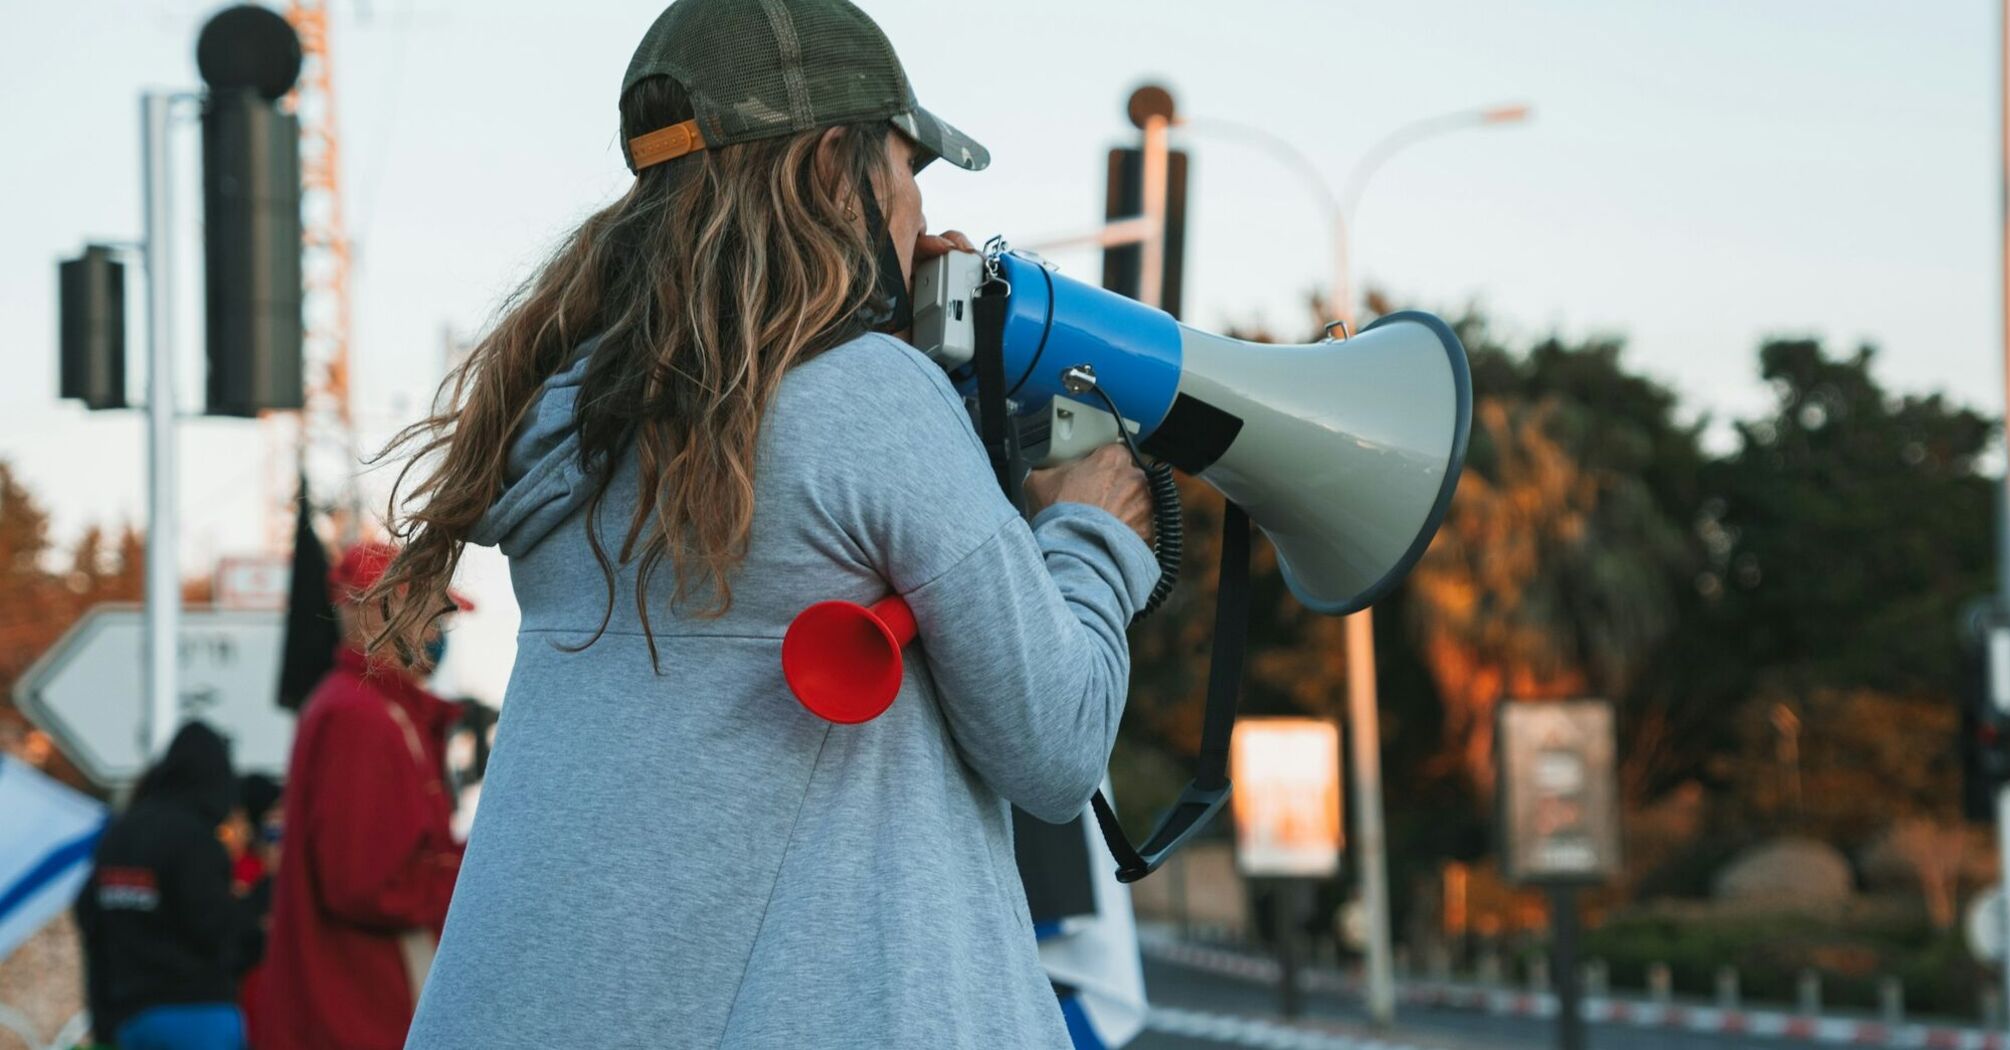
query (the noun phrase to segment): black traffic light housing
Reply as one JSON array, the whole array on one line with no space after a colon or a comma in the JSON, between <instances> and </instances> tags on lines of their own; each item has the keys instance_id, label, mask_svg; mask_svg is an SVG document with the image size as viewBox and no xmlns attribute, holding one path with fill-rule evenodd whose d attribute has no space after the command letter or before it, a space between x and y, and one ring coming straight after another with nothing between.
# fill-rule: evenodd
<instances>
[{"instance_id":1,"label":"black traffic light housing","mask_svg":"<svg viewBox=\"0 0 2010 1050\"><path fill-rule=\"evenodd\" d=\"M115 258L115 249L100 245L89 245L80 257L59 263L59 398L81 400L90 410L126 408L124 293L126 267Z\"/></svg>"},{"instance_id":2,"label":"black traffic light housing","mask_svg":"<svg viewBox=\"0 0 2010 1050\"><path fill-rule=\"evenodd\" d=\"M275 104L293 86L302 62L300 39L281 15L259 6L241 5L221 12L205 25L197 45L198 64L208 89L201 118L203 173L205 290L208 369L206 412L211 415L252 416L269 409L298 409L304 404L300 143L297 117Z\"/></svg>"},{"instance_id":3,"label":"black traffic light housing","mask_svg":"<svg viewBox=\"0 0 2010 1050\"><path fill-rule=\"evenodd\" d=\"M1175 317L1181 316L1188 163L1186 152L1172 149L1168 155L1168 180L1161 285L1160 307ZM1143 206L1142 178L1143 158L1141 149L1118 148L1109 150L1105 217L1109 222L1140 216ZM1102 287L1136 299L1139 293L1143 245L1133 243L1106 248L1103 253Z\"/></svg>"},{"instance_id":4,"label":"black traffic light housing","mask_svg":"<svg viewBox=\"0 0 2010 1050\"><path fill-rule=\"evenodd\" d=\"M1168 150L1167 190L1159 307L1178 319L1181 314L1187 189L1188 157L1184 151ZM1139 217L1143 211L1143 151L1135 148L1114 148L1108 152L1105 219L1110 222ZM1139 296L1143 246L1136 243L1105 248L1103 253L1102 287L1135 299ZM1142 130L1149 118L1174 119L1174 101L1164 87L1147 84L1133 93L1126 108L1132 123Z\"/></svg>"},{"instance_id":5,"label":"black traffic light housing","mask_svg":"<svg viewBox=\"0 0 2010 1050\"><path fill-rule=\"evenodd\" d=\"M298 122L275 104L294 84L304 59L299 38L285 18L268 8L246 4L222 10L205 25L197 41L197 63L209 90L203 102L202 139L209 414L251 417L266 409L297 409L303 406L302 227ZM80 257L59 263L59 394L97 409L128 408L125 391L124 267L109 246L92 245Z\"/></svg>"}]
</instances>

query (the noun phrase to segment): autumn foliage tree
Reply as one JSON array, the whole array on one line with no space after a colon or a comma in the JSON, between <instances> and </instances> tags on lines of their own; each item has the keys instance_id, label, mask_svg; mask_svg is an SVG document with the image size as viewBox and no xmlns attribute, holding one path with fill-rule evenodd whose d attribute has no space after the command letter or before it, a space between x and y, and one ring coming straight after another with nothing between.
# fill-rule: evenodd
<instances>
[{"instance_id":1,"label":"autumn foliage tree","mask_svg":"<svg viewBox=\"0 0 2010 1050\"><path fill-rule=\"evenodd\" d=\"M144 540L137 531L128 527L110 535L95 526L87 528L68 546L60 545L51 534L49 515L5 460L0 460L0 741L17 750L26 738L26 721L12 706L12 689L23 673L91 606L101 602L139 600L143 590ZM33 752L30 756L45 759L59 775L78 780L58 755Z\"/></svg>"},{"instance_id":2,"label":"autumn foliage tree","mask_svg":"<svg viewBox=\"0 0 2010 1050\"><path fill-rule=\"evenodd\" d=\"M1408 582L1376 609L1384 758L1393 864L1484 852L1490 838L1493 715L1500 701L1595 694L1618 705L1624 794L1636 808L1677 787L1700 788L1747 833L1805 830L1849 847L1897 821L1946 818L1954 804L1951 756L1957 609L1988 588L1990 483L1976 468L1992 422L1939 397L1893 396L1871 375L1872 353L1832 356L1810 340L1771 341L1759 350L1759 373L1776 394L1772 411L1732 426L1733 447L1713 455L1705 446L1707 419L1685 413L1671 389L1628 368L1618 339L1546 340L1509 348L1475 315L1456 324L1471 356L1475 391L1474 434L1464 477L1442 531ZM1220 497L1188 481L1188 575L1172 604L1133 635L1134 683L1123 748L1184 758L1198 743L1219 539ZM1310 613L1289 597L1266 544L1257 543L1245 712L1342 715L1346 663L1340 622ZM1794 801L1786 797L1777 737L1782 704L1798 726ZM1141 808L1168 796L1171 784L1127 791ZM1172 781L1180 766L1131 759L1124 763Z\"/></svg>"}]
</instances>

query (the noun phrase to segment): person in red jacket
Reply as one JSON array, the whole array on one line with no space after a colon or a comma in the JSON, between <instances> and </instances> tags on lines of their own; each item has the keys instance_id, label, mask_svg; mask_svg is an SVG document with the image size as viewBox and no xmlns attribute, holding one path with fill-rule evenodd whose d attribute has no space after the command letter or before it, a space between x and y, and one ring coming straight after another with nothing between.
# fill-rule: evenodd
<instances>
[{"instance_id":1,"label":"person in red jacket","mask_svg":"<svg viewBox=\"0 0 2010 1050\"><path fill-rule=\"evenodd\" d=\"M402 1047L447 909L463 853L450 830L452 803L444 779L444 741L459 709L425 690L419 682L437 656L421 652L409 668L390 656L365 657L366 642L381 628L381 611L357 602L398 552L389 544L365 543L349 549L329 573L342 628L342 645L334 666L307 700L296 732L286 781L282 851L276 875L260 1009L251 1042L260 1050L392 1050Z\"/></svg>"}]
</instances>

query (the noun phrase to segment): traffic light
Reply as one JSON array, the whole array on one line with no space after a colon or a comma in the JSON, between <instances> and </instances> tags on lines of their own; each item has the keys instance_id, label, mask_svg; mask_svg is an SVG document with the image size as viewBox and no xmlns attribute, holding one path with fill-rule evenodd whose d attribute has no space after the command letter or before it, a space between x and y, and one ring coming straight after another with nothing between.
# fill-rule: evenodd
<instances>
[{"instance_id":1,"label":"traffic light","mask_svg":"<svg viewBox=\"0 0 2010 1050\"><path fill-rule=\"evenodd\" d=\"M210 415L253 416L266 409L297 409L303 406L302 328L302 239L299 129L296 117L276 104L294 82L301 64L300 40L282 16L263 8L245 5L227 9L207 23L198 41L198 64L208 88L201 115L208 373L206 410Z\"/></svg>"},{"instance_id":2,"label":"traffic light","mask_svg":"<svg viewBox=\"0 0 2010 1050\"><path fill-rule=\"evenodd\" d=\"M247 89L210 93L202 114L206 310L208 359L207 412L212 415L252 416L265 409L296 409L302 407L302 288L299 144L297 119Z\"/></svg>"},{"instance_id":3,"label":"traffic light","mask_svg":"<svg viewBox=\"0 0 2010 1050\"><path fill-rule=\"evenodd\" d=\"M2010 693L2010 627L1991 623L1964 648L1966 665L1960 699L1962 711L1959 742L1963 776L1962 803L1965 817L1975 821L1993 820L1996 815L1996 796L2003 786L2010 783L2010 717L1998 703L1997 693Z\"/></svg>"},{"instance_id":4,"label":"traffic light","mask_svg":"<svg viewBox=\"0 0 2010 1050\"><path fill-rule=\"evenodd\" d=\"M1186 152L1170 149L1168 156L1167 195L1160 307L1177 318L1181 313L1188 160ZM1109 150L1105 218L1110 221L1139 217L1143 209L1143 153L1140 149L1118 148ZM1128 244L1104 249L1102 287L1133 298L1138 298L1142 245Z\"/></svg>"},{"instance_id":5,"label":"traffic light","mask_svg":"<svg viewBox=\"0 0 2010 1050\"><path fill-rule=\"evenodd\" d=\"M127 407L125 383L124 266L113 257L113 249L91 244L81 257L59 263L59 397L80 400L91 410Z\"/></svg>"}]
</instances>

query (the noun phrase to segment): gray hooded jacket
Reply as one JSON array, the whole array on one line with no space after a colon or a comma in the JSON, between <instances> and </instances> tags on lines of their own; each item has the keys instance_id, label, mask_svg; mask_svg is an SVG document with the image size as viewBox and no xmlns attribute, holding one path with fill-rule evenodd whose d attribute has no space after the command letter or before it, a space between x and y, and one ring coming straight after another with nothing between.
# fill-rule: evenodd
<instances>
[{"instance_id":1,"label":"gray hooded jacket","mask_svg":"<svg viewBox=\"0 0 2010 1050\"><path fill-rule=\"evenodd\" d=\"M635 602L633 569L617 570L611 622L599 641L575 653L608 611L603 579L588 543L583 507L591 492L571 421L590 346L550 384L510 452L510 485L477 532L507 554L523 624L494 752L445 932L410 1033L410 1048L688 1047L1020 1048L1069 1046L1055 998L1041 971L1014 857L1008 801L1053 822L1078 815L1102 776L1117 730L1130 672L1125 627L1159 576L1148 546L1109 513L1080 504L1053 505L1028 524L999 493L962 402L938 366L901 341L869 334L792 369L762 425L751 544L723 619L685 618L653 586L650 615L662 673L653 673ZM815 600L875 601L891 591L905 596L920 625L897 700L875 721L842 727L806 712L781 678L779 644L792 617ZM637 492L632 452L615 469L601 517L602 545L616 552Z\"/></svg>"}]
</instances>

